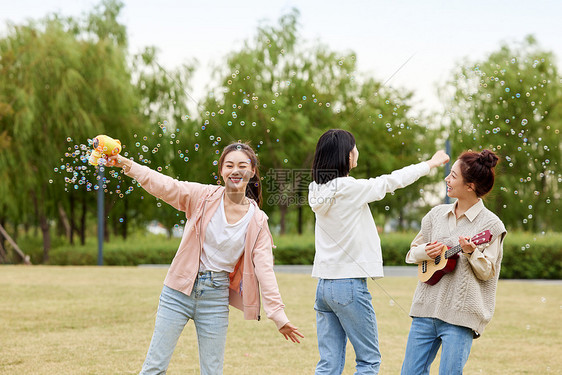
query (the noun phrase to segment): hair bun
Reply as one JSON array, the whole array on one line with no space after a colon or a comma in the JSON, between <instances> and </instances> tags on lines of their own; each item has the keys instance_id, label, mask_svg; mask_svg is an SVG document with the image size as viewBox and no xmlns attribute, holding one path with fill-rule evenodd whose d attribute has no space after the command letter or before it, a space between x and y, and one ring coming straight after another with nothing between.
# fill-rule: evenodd
<instances>
[{"instance_id":1,"label":"hair bun","mask_svg":"<svg viewBox=\"0 0 562 375\"><path fill-rule=\"evenodd\" d=\"M498 162L499 158L498 157L495 153L487 149L482 151L479 155L479 159L478 159L481 164L489 168L492 168L496 166Z\"/></svg>"}]
</instances>

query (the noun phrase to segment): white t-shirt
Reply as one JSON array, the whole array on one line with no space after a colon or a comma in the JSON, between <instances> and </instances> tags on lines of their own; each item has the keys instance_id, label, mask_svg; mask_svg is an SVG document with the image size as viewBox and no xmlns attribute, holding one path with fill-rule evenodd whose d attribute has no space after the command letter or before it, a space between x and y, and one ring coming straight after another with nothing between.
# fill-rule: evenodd
<instances>
[{"instance_id":1,"label":"white t-shirt","mask_svg":"<svg viewBox=\"0 0 562 375\"><path fill-rule=\"evenodd\" d=\"M227 221L224 206L224 196L222 196L220 205L211 219L206 229L205 238L201 256L200 271L223 271L232 272L244 250L245 239L247 228L254 212L254 206L250 203L248 211L238 222L230 225Z\"/></svg>"}]
</instances>

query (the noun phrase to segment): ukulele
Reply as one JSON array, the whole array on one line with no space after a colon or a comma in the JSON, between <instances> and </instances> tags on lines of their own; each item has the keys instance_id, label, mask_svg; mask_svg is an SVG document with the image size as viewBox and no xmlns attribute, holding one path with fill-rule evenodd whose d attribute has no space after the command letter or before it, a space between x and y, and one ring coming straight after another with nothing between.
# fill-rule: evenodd
<instances>
[{"instance_id":1,"label":"ukulele","mask_svg":"<svg viewBox=\"0 0 562 375\"><path fill-rule=\"evenodd\" d=\"M418 277L420 281L430 285L435 285L447 273L451 272L455 267L459 256L458 253L462 251L460 244L453 247L448 247L444 244L441 254L436 257L435 259L423 261L418 264ZM486 244L490 242L492 238L491 232L488 229L471 238L470 241L476 245Z\"/></svg>"}]
</instances>

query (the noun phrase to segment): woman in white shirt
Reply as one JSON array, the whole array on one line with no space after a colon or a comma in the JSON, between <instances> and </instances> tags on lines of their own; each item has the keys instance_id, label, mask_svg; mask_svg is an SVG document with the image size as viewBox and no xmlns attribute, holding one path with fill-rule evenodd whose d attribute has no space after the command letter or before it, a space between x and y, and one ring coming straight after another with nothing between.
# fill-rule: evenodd
<instances>
[{"instance_id":1,"label":"woman in white shirt","mask_svg":"<svg viewBox=\"0 0 562 375\"><path fill-rule=\"evenodd\" d=\"M366 281L366 277L377 278L383 277L382 256L379 237L368 203L383 199L386 194L409 185L428 173L432 167L440 166L450 160L446 153L439 151L428 161L413 165L376 178L358 180L349 176L350 169L356 167L359 154L354 137L349 131L334 128L324 133L317 142L313 166L313 181L309 187L309 204L316 215L315 238L315 255L312 276L319 278L316 295L315 309L317 313L317 331L320 359L316 368L316 374L342 374L345 362L345 348L348 337L355 350L357 374L378 374L381 358L379 350L376 318Z\"/></svg>"}]
</instances>

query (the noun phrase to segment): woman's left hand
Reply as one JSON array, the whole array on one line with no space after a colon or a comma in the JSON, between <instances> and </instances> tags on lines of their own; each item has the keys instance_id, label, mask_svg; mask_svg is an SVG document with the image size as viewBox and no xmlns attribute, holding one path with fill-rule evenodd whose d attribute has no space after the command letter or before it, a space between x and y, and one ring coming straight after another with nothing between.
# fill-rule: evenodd
<instances>
[{"instance_id":1,"label":"woman's left hand","mask_svg":"<svg viewBox=\"0 0 562 375\"><path fill-rule=\"evenodd\" d=\"M293 325L289 322L279 329L279 333L283 334L286 340L290 340L295 343L300 343L298 337L304 338L304 337L298 330L298 328Z\"/></svg>"},{"instance_id":2,"label":"woman's left hand","mask_svg":"<svg viewBox=\"0 0 562 375\"><path fill-rule=\"evenodd\" d=\"M462 249L463 253L469 254L473 253L476 248L476 245L472 242L471 242L469 237L461 237L463 236L459 237L459 242Z\"/></svg>"}]
</instances>

